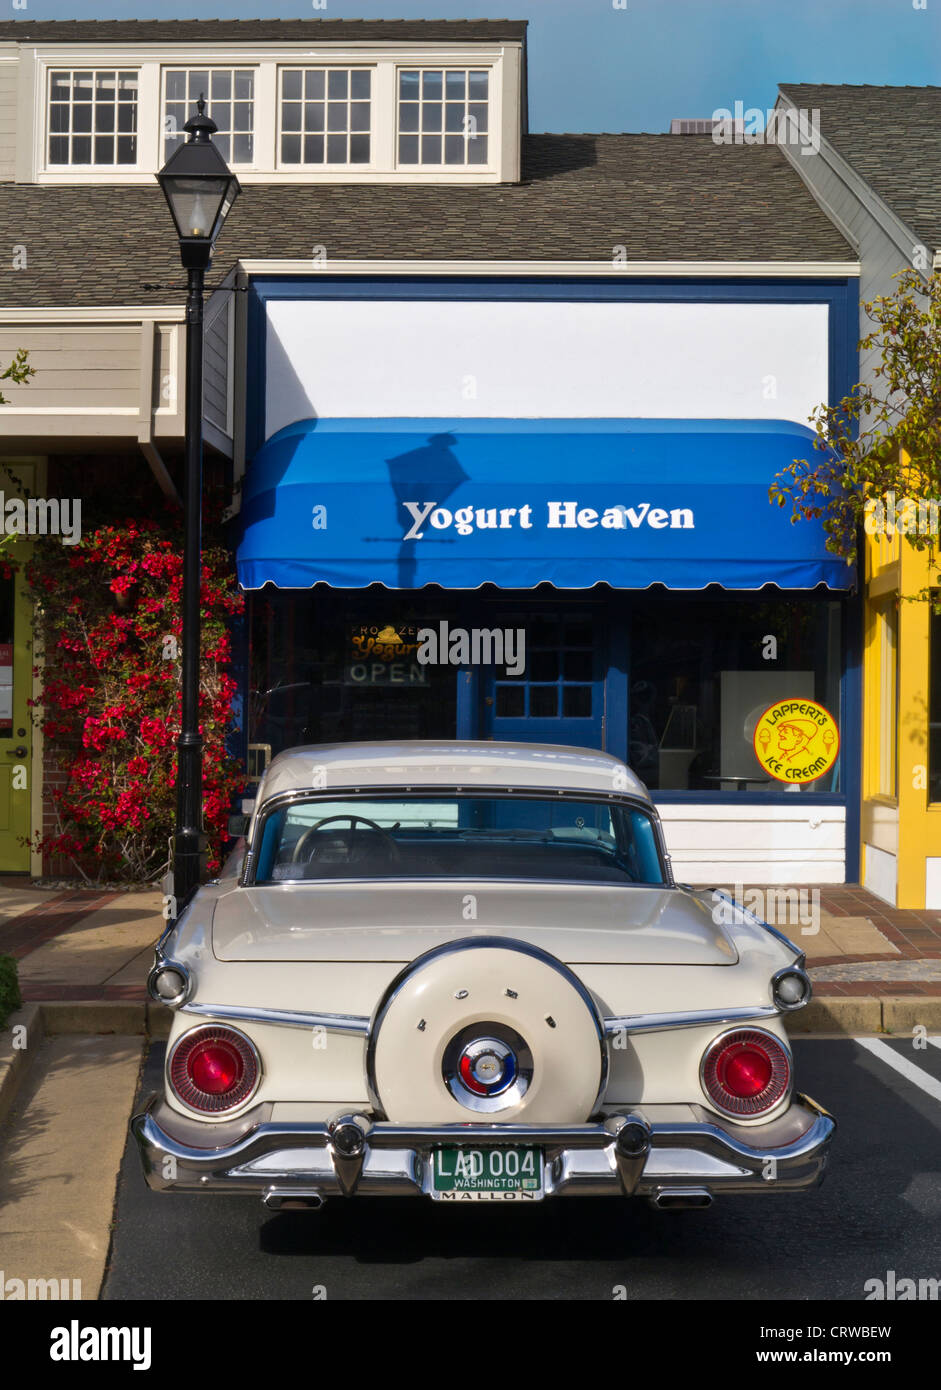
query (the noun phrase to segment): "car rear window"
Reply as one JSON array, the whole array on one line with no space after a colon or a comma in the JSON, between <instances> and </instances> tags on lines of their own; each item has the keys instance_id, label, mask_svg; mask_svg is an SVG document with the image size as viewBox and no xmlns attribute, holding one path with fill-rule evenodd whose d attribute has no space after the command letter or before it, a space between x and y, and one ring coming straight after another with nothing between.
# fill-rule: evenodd
<instances>
[{"instance_id":1,"label":"car rear window","mask_svg":"<svg viewBox=\"0 0 941 1390\"><path fill-rule=\"evenodd\" d=\"M464 794L411 796L399 794L338 799L320 797L296 801L269 812L264 821L254 882L383 878L472 878L661 885L665 878L652 817L635 807L616 801Z\"/></svg>"}]
</instances>

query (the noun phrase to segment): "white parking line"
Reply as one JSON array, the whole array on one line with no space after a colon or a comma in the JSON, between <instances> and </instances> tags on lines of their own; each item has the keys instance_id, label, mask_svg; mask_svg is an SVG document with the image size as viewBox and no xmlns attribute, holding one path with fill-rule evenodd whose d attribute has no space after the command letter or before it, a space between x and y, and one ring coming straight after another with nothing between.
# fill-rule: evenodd
<instances>
[{"instance_id":1,"label":"white parking line","mask_svg":"<svg viewBox=\"0 0 941 1390\"><path fill-rule=\"evenodd\" d=\"M927 1038L927 1041L934 1046L941 1049L941 1036L932 1036Z\"/></svg>"},{"instance_id":2,"label":"white parking line","mask_svg":"<svg viewBox=\"0 0 941 1390\"><path fill-rule=\"evenodd\" d=\"M909 1060L888 1047L886 1043L870 1037L856 1037L855 1042L867 1050L937 1101L941 1102L941 1082ZM937 1045L941 1045L935 1038L930 1040Z\"/></svg>"}]
</instances>

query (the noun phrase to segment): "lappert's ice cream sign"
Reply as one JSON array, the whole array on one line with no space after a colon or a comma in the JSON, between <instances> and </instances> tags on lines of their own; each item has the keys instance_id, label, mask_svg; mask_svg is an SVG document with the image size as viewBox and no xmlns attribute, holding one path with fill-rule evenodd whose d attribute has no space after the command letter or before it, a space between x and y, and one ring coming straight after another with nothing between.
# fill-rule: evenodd
<instances>
[{"instance_id":1,"label":"lappert's ice cream sign","mask_svg":"<svg viewBox=\"0 0 941 1390\"><path fill-rule=\"evenodd\" d=\"M583 506L577 500L547 501L539 512L530 504L514 507L463 506L453 510L434 501L403 501L402 505L412 521L402 536L405 541L420 541L430 532L452 532L464 537L486 530L591 530L599 527L605 530L637 530L646 527L656 530L672 529L695 530L695 518L692 508L663 509L646 501L630 506L617 504L604 508Z\"/></svg>"}]
</instances>

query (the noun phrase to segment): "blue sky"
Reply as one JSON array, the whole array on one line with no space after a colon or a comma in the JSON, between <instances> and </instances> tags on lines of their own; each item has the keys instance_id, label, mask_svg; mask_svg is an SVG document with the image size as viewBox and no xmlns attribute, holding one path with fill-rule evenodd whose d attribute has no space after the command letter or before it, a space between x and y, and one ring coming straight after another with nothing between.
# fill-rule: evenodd
<instances>
[{"instance_id":1,"label":"blue sky","mask_svg":"<svg viewBox=\"0 0 941 1390\"><path fill-rule=\"evenodd\" d=\"M661 0L618 0L326 0L326 8L316 10L311 0L160 0L26 0L27 9L13 9L11 0L0 0L0 5L12 19L202 18L517 18L529 20L530 125L533 131L665 131L673 116L708 116L718 108L773 106L778 82L941 84L941 0L893 0Z\"/></svg>"}]
</instances>

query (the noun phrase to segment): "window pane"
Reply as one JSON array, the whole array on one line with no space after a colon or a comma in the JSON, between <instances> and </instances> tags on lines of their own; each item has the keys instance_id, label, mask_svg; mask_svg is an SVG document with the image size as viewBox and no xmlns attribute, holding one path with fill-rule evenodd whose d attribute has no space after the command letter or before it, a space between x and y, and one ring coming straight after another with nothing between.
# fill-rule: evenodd
<instances>
[{"instance_id":1,"label":"window pane","mask_svg":"<svg viewBox=\"0 0 941 1390\"><path fill-rule=\"evenodd\" d=\"M94 155L96 164L109 164L114 162L114 139L112 135L96 136L94 144Z\"/></svg>"},{"instance_id":2,"label":"window pane","mask_svg":"<svg viewBox=\"0 0 941 1390\"><path fill-rule=\"evenodd\" d=\"M368 102L357 102L350 105L350 129L356 131L368 131L370 124L370 107Z\"/></svg>"},{"instance_id":3,"label":"window pane","mask_svg":"<svg viewBox=\"0 0 941 1390\"><path fill-rule=\"evenodd\" d=\"M90 136L81 136L79 137L73 137L72 148L72 162L78 164L91 164L91 140Z\"/></svg>"},{"instance_id":4,"label":"window pane","mask_svg":"<svg viewBox=\"0 0 941 1390\"><path fill-rule=\"evenodd\" d=\"M233 113L233 123L232 128L245 131L251 129L253 125L253 103L239 102L234 104ZM226 113L226 125L228 125L228 113Z\"/></svg>"},{"instance_id":5,"label":"window pane","mask_svg":"<svg viewBox=\"0 0 941 1390\"><path fill-rule=\"evenodd\" d=\"M592 686L568 686L563 688L563 717L590 718L592 710Z\"/></svg>"},{"instance_id":6,"label":"window pane","mask_svg":"<svg viewBox=\"0 0 941 1390\"><path fill-rule=\"evenodd\" d=\"M358 134L350 136L350 163L368 163L370 156L370 136L366 134Z\"/></svg>"},{"instance_id":7,"label":"window pane","mask_svg":"<svg viewBox=\"0 0 941 1390\"><path fill-rule=\"evenodd\" d=\"M424 103L422 107L422 130L426 132L440 132L442 127L442 105L438 103Z\"/></svg>"},{"instance_id":8,"label":"window pane","mask_svg":"<svg viewBox=\"0 0 941 1390\"><path fill-rule=\"evenodd\" d=\"M50 132L67 132L69 129L69 106L60 103L56 103L50 107Z\"/></svg>"},{"instance_id":9,"label":"window pane","mask_svg":"<svg viewBox=\"0 0 941 1390\"><path fill-rule=\"evenodd\" d=\"M495 712L498 717L520 718L524 716L524 688L519 686L500 685L496 686L496 699Z\"/></svg>"},{"instance_id":10,"label":"window pane","mask_svg":"<svg viewBox=\"0 0 941 1390\"><path fill-rule=\"evenodd\" d=\"M371 74L368 70L354 70L351 74L351 98L356 99L370 98Z\"/></svg>"},{"instance_id":11,"label":"window pane","mask_svg":"<svg viewBox=\"0 0 941 1390\"><path fill-rule=\"evenodd\" d=\"M401 132L417 132L419 128L419 103L400 103L400 113L399 124Z\"/></svg>"},{"instance_id":12,"label":"window pane","mask_svg":"<svg viewBox=\"0 0 941 1390\"><path fill-rule=\"evenodd\" d=\"M304 141L304 163L324 163L324 138L322 134L306 135Z\"/></svg>"},{"instance_id":13,"label":"window pane","mask_svg":"<svg viewBox=\"0 0 941 1390\"><path fill-rule=\"evenodd\" d=\"M58 136L50 139L50 148L49 155L50 163L55 164L63 164L68 162L69 148L69 143L68 136Z\"/></svg>"},{"instance_id":14,"label":"window pane","mask_svg":"<svg viewBox=\"0 0 941 1390\"><path fill-rule=\"evenodd\" d=\"M451 103L446 104L445 131L463 134L465 110L463 103Z\"/></svg>"},{"instance_id":15,"label":"window pane","mask_svg":"<svg viewBox=\"0 0 941 1390\"><path fill-rule=\"evenodd\" d=\"M418 100L420 89L420 75L418 71L401 71L399 77L399 97L404 100Z\"/></svg>"},{"instance_id":16,"label":"window pane","mask_svg":"<svg viewBox=\"0 0 941 1390\"><path fill-rule=\"evenodd\" d=\"M230 100L232 92L232 80L230 70L217 69L211 73L211 95L214 100Z\"/></svg>"},{"instance_id":17,"label":"window pane","mask_svg":"<svg viewBox=\"0 0 941 1390\"><path fill-rule=\"evenodd\" d=\"M467 143L467 155L469 164L486 164L488 157L488 138L485 134L474 139L469 139Z\"/></svg>"},{"instance_id":18,"label":"window pane","mask_svg":"<svg viewBox=\"0 0 941 1390\"><path fill-rule=\"evenodd\" d=\"M246 164L253 162L253 135L249 133L236 133L234 137L233 163Z\"/></svg>"},{"instance_id":19,"label":"window pane","mask_svg":"<svg viewBox=\"0 0 941 1390\"><path fill-rule=\"evenodd\" d=\"M113 102L115 98L115 72L100 72L96 74L95 91L95 101Z\"/></svg>"},{"instance_id":20,"label":"window pane","mask_svg":"<svg viewBox=\"0 0 941 1390\"><path fill-rule=\"evenodd\" d=\"M166 75L166 96L168 101L175 101L185 100L186 94L186 77L183 71L169 71Z\"/></svg>"},{"instance_id":21,"label":"window pane","mask_svg":"<svg viewBox=\"0 0 941 1390\"><path fill-rule=\"evenodd\" d=\"M469 96L472 101L486 101L488 97L488 84L489 74L485 71L472 71L468 74L469 80Z\"/></svg>"},{"instance_id":22,"label":"window pane","mask_svg":"<svg viewBox=\"0 0 941 1390\"><path fill-rule=\"evenodd\" d=\"M399 140L399 162L405 164L418 164L418 135L400 135Z\"/></svg>"},{"instance_id":23,"label":"window pane","mask_svg":"<svg viewBox=\"0 0 941 1390\"><path fill-rule=\"evenodd\" d=\"M125 133L131 133L136 131L136 124L137 110L136 106L123 105L118 107L118 131Z\"/></svg>"},{"instance_id":24,"label":"window pane","mask_svg":"<svg viewBox=\"0 0 941 1390\"><path fill-rule=\"evenodd\" d=\"M564 664L563 675L566 680L590 681L592 677L593 656L591 652L566 651L563 660Z\"/></svg>"},{"instance_id":25,"label":"window pane","mask_svg":"<svg viewBox=\"0 0 941 1390\"><path fill-rule=\"evenodd\" d=\"M188 89L190 101L194 104L201 95L207 98L209 97L209 70L191 70L188 75Z\"/></svg>"},{"instance_id":26,"label":"window pane","mask_svg":"<svg viewBox=\"0 0 941 1390\"><path fill-rule=\"evenodd\" d=\"M285 102L282 111L282 129L285 131L300 131L301 127L301 119L302 107L300 102Z\"/></svg>"},{"instance_id":27,"label":"window pane","mask_svg":"<svg viewBox=\"0 0 941 1390\"><path fill-rule=\"evenodd\" d=\"M240 70L235 73L234 96L238 99L250 99L253 95L253 85L254 73L250 70Z\"/></svg>"},{"instance_id":28,"label":"window pane","mask_svg":"<svg viewBox=\"0 0 941 1390\"><path fill-rule=\"evenodd\" d=\"M465 161L465 143L463 135L447 135L445 139L445 163L451 165L463 165Z\"/></svg>"},{"instance_id":29,"label":"window pane","mask_svg":"<svg viewBox=\"0 0 941 1390\"><path fill-rule=\"evenodd\" d=\"M92 127L92 108L90 104L86 105L73 106L73 130L79 132L90 132Z\"/></svg>"},{"instance_id":30,"label":"window pane","mask_svg":"<svg viewBox=\"0 0 941 1390\"><path fill-rule=\"evenodd\" d=\"M71 89L70 73L62 71L51 72L50 99L54 101L68 101Z\"/></svg>"},{"instance_id":31,"label":"window pane","mask_svg":"<svg viewBox=\"0 0 941 1390\"><path fill-rule=\"evenodd\" d=\"M426 164L441 163L441 136L423 136L421 148L421 161Z\"/></svg>"},{"instance_id":32,"label":"window pane","mask_svg":"<svg viewBox=\"0 0 941 1390\"><path fill-rule=\"evenodd\" d=\"M348 94L348 73L344 70L331 69L328 74L328 89L327 94L329 99L346 99Z\"/></svg>"},{"instance_id":33,"label":"window pane","mask_svg":"<svg viewBox=\"0 0 941 1390\"><path fill-rule=\"evenodd\" d=\"M134 72L120 72L118 86L118 101L129 101L136 102L138 85L138 74Z\"/></svg>"},{"instance_id":34,"label":"window pane","mask_svg":"<svg viewBox=\"0 0 941 1390\"><path fill-rule=\"evenodd\" d=\"M528 664L531 679L535 681L554 681L558 679L559 673L559 659L557 651L537 651L531 653Z\"/></svg>"},{"instance_id":35,"label":"window pane","mask_svg":"<svg viewBox=\"0 0 941 1390\"><path fill-rule=\"evenodd\" d=\"M488 107L484 104L470 104L468 113L472 121L476 122L476 131L482 134L487 132L488 128Z\"/></svg>"},{"instance_id":36,"label":"window pane","mask_svg":"<svg viewBox=\"0 0 941 1390\"><path fill-rule=\"evenodd\" d=\"M323 102L310 101L305 103L304 113L305 129L310 132L320 132L324 131L325 106Z\"/></svg>"},{"instance_id":37,"label":"window pane","mask_svg":"<svg viewBox=\"0 0 941 1390\"><path fill-rule=\"evenodd\" d=\"M348 128L347 121L347 106L345 102L328 102L328 131L344 131Z\"/></svg>"},{"instance_id":38,"label":"window pane","mask_svg":"<svg viewBox=\"0 0 941 1390\"><path fill-rule=\"evenodd\" d=\"M74 72L72 85L73 89L72 96L73 101L91 101L93 89L93 72Z\"/></svg>"},{"instance_id":39,"label":"window pane","mask_svg":"<svg viewBox=\"0 0 941 1390\"><path fill-rule=\"evenodd\" d=\"M291 135L283 134L281 140L281 158L283 163L299 163L301 154L301 142L300 135Z\"/></svg>"},{"instance_id":40,"label":"window pane","mask_svg":"<svg viewBox=\"0 0 941 1390\"><path fill-rule=\"evenodd\" d=\"M99 133L113 132L115 125L115 105L95 104L95 131Z\"/></svg>"},{"instance_id":41,"label":"window pane","mask_svg":"<svg viewBox=\"0 0 941 1390\"><path fill-rule=\"evenodd\" d=\"M298 70L282 70L282 100L300 100L302 93L302 82L303 74ZM308 79L313 75L308 73Z\"/></svg>"},{"instance_id":42,"label":"window pane","mask_svg":"<svg viewBox=\"0 0 941 1390\"><path fill-rule=\"evenodd\" d=\"M441 70L427 70L423 72L422 95L424 100L431 100L440 101L443 95L442 74Z\"/></svg>"},{"instance_id":43,"label":"window pane","mask_svg":"<svg viewBox=\"0 0 941 1390\"><path fill-rule=\"evenodd\" d=\"M530 686L530 718L553 718L558 717L558 686Z\"/></svg>"},{"instance_id":44,"label":"window pane","mask_svg":"<svg viewBox=\"0 0 941 1390\"><path fill-rule=\"evenodd\" d=\"M464 71L448 71L446 75L446 96L448 100L464 100L466 93L466 75Z\"/></svg>"},{"instance_id":45,"label":"window pane","mask_svg":"<svg viewBox=\"0 0 941 1390\"><path fill-rule=\"evenodd\" d=\"M136 135L119 136L117 141L118 151L118 164L135 164L137 159Z\"/></svg>"},{"instance_id":46,"label":"window pane","mask_svg":"<svg viewBox=\"0 0 941 1390\"><path fill-rule=\"evenodd\" d=\"M327 135L327 161L331 163L347 163L347 135Z\"/></svg>"},{"instance_id":47,"label":"window pane","mask_svg":"<svg viewBox=\"0 0 941 1390\"><path fill-rule=\"evenodd\" d=\"M230 136L227 132L219 131L213 137L213 143L218 150L222 157L227 163L231 163Z\"/></svg>"}]
</instances>

